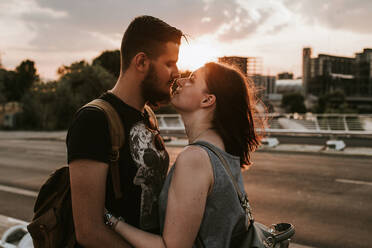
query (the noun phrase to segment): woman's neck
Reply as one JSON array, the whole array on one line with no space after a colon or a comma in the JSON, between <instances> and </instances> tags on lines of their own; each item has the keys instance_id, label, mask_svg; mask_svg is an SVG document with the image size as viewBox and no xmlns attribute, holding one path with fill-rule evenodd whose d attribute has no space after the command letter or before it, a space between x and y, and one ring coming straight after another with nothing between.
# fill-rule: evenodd
<instances>
[{"instance_id":1,"label":"woman's neck","mask_svg":"<svg viewBox=\"0 0 372 248\"><path fill-rule=\"evenodd\" d=\"M204 118L199 116L184 114L182 114L182 118L185 126L185 130L189 141L189 145L197 141L201 140L209 142L224 150L224 145L222 139L212 127L211 121L207 120Z\"/></svg>"}]
</instances>

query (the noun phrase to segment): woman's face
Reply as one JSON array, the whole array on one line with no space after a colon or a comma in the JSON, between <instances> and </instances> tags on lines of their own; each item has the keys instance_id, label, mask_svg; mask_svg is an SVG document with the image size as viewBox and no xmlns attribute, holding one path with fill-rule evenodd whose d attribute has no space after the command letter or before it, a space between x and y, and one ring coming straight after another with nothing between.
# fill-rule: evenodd
<instances>
[{"instance_id":1,"label":"woman's face","mask_svg":"<svg viewBox=\"0 0 372 248\"><path fill-rule=\"evenodd\" d=\"M207 86L205 80L205 69L206 68L202 67L192 73L188 78L181 78L176 81L178 87L174 91L172 97L171 103L178 111L183 112L191 112L196 110L200 108L201 103L208 93Z\"/></svg>"}]
</instances>

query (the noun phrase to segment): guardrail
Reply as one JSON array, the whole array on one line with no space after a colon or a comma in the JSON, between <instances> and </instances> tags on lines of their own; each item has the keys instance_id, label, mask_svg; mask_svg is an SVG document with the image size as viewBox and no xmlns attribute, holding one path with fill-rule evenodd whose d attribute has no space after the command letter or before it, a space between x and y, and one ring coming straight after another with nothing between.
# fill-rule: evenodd
<instances>
[{"instance_id":1,"label":"guardrail","mask_svg":"<svg viewBox=\"0 0 372 248\"><path fill-rule=\"evenodd\" d=\"M333 136L372 137L372 115L340 114L301 114L271 114L267 115L268 123L268 128L265 129L265 133L269 135L275 134L290 135L301 135L324 136ZM158 120L161 133L165 135L174 136L185 136L184 124L179 114L168 114L166 115L157 115Z\"/></svg>"}]
</instances>

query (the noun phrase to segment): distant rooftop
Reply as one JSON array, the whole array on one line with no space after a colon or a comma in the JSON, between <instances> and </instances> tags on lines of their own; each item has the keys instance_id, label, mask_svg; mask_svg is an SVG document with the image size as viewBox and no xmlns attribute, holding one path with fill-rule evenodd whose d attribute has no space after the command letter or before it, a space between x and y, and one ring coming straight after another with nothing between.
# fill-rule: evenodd
<instances>
[{"instance_id":1,"label":"distant rooftop","mask_svg":"<svg viewBox=\"0 0 372 248\"><path fill-rule=\"evenodd\" d=\"M278 79L280 80L276 80L276 85L279 86L295 86L297 85L302 86L302 79Z\"/></svg>"}]
</instances>

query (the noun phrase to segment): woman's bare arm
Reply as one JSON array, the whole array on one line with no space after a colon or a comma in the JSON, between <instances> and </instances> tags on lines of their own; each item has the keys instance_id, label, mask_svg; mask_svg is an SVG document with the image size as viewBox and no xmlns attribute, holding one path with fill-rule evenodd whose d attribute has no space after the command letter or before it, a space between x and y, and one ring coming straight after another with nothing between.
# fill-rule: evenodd
<instances>
[{"instance_id":1,"label":"woman's bare arm","mask_svg":"<svg viewBox=\"0 0 372 248\"><path fill-rule=\"evenodd\" d=\"M179 248L188 247L192 247L196 238L204 213L207 196L213 184L213 172L208 155L205 151L198 147L189 146L178 157L176 161L173 177L168 194L168 198L165 222L163 236L156 235L142 231L123 222L119 222L114 229L130 243L135 247L139 248L156 247L162 248L164 247L171 248L175 247Z\"/></svg>"}]
</instances>

